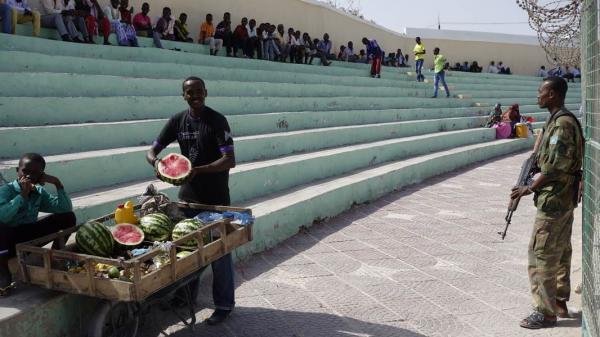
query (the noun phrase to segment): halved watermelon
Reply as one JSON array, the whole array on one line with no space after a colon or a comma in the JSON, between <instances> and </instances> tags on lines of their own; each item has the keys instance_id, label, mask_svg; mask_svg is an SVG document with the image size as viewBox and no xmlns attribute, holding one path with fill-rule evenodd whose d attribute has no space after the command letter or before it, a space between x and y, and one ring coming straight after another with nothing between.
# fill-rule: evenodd
<instances>
[{"instance_id":1,"label":"halved watermelon","mask_svg":"<svg viewBox=\"0 0 600 337\"><path fill-rule=\"evenodd\" d=\"M138 227L134 225L130 224L118 224L111 229L112 236L117 243L126 249L135 247L143 242L145 236L143 231Z\"/></svg>"},{"instance_id":2,"label":"halved watermelon","mask_svg":"<svg viewBox=\"0 0 600 337\"><path fill-rule=\"evenodd\" d=\"M172 153L163 158L157 165L157 169L162 181L175 185L179 185L183 184L190 174L192 169L192 165L190 161L185 156L176 153Z\"/></svg>"}]
</instances>

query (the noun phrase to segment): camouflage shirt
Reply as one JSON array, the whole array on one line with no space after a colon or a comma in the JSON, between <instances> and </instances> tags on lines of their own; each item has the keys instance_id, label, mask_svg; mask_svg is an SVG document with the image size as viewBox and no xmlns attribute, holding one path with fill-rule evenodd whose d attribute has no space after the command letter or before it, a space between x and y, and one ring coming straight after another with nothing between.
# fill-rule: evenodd
<instances>
[{"instance_id":1,"label":"camouflage shirt","mask_svg":"<svg viewBox=\"0 0 600 337\"><path fill-rule=\"evenodd\" d=\"M583 153L583 140L580 128L576 121L569 115L556 118L550 117L546 123L537 163L542 173L549 181L539 189L534 197L534 201L538 211L538 217L544 218L553 217L563 212L571 210L577 206L574 198L576 179L576 175L582 167ZM563 111L569 111L563 107Z\"/></svg>"}]
</instances>

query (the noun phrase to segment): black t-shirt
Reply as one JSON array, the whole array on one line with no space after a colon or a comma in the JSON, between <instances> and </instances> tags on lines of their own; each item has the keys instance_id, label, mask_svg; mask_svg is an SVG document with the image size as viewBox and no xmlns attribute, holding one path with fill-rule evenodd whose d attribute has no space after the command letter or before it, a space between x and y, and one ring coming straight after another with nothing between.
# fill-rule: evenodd
<instances>
[{"instance_id":1,"label":"black t-shirt","mask_svg":"<svg viewBox=\"0 0 600 337\"><path fill-rule=\"evenodd\" d=\"M182 154L189 159L194 167L209 164L221 158L224 152L233 152L233 140L228 122L224 116L208 107L205 107L200 118L193 118L188 109L172 116L162 130L157 140L158 146L165 147L177 139ZM214 205L230 205L230 200L228 183L229 171L201 174L197 175L191 180L180 187L179 198L184 201Z\"/></svg>"}]
</instances>

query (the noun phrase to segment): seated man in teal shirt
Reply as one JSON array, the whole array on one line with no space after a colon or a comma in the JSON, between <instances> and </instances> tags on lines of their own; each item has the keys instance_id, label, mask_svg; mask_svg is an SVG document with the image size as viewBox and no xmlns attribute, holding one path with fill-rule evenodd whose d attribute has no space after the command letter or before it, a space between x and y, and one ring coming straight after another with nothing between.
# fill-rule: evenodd
<instances>
[{"instance_id":1,"label":"seated man in teal shirt","mask_svg":"<svg viewBox=\"0 0 600 337\"><path fill-rule=\"evenodd\" d=\"M8 259L16 255L15 248L16 244L32 240L73 226L77 223L72 208L72 203L59 179L44 172L46 164L44 159L40 154L29 153L21 156L17 170L18 180L0 186L0 295L4 293L3 289L11 285L12 279L8 267ZM51 184L55 186L57 191L56 195L49 194L42 186L46 184ZM38 212L50 213L52 214L38 221ZM53 242L53 248L62 248L57 246L58 242Z\"/></svg>"}]
</instances>

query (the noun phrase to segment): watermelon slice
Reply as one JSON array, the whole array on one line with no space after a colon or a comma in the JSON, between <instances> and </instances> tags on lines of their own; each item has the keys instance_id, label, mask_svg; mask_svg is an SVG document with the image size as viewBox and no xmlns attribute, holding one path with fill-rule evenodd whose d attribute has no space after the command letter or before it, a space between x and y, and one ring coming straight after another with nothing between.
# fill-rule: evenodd
<instances>
[{"instance_id":1,"label":"watermelon slice","mask_svg":"<svg viewBox=\"0 0 600 337\"><path fill-rule=\"evenodd\" d=\"M180 154L172 153L163 158L158 164L157 169L160 176L161 180L174 185L180 185L184 183L190 174L192 169L191 162L187 158Z\"/></svg>"},{"instance_id":2,"label":"watermelon slice","mask_svg":"<svg viewBox=\"0 0 600 337\"><path fill-rule=\"evenodd\" d=\"M114 239L117 243L125 248L131 248L136 246L140 244L144 241L145 236L143 231L138 227L134 225L130 224L119 224L112 228L111 232Z\"/></svg>"}]
</instances>

